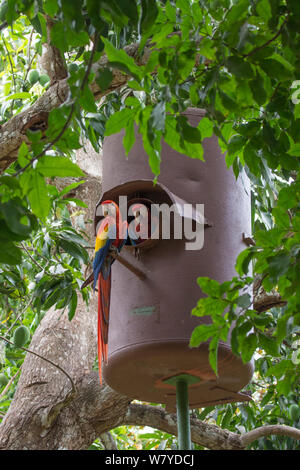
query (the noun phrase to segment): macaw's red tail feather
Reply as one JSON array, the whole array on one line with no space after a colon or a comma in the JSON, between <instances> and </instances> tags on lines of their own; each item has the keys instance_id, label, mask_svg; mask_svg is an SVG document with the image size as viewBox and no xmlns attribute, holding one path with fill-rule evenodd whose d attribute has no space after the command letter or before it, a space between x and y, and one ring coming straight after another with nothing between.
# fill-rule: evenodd
<instances>
[{"instance_id":1,"label":"macaw's red tail feather","mask_svg":"<svg viewBox=\"0 0 300 470\"><path fill-rule=\"evenodd\" d=\"M98 322L97 326L98 340L98 361L99 373L100 383L102 387L102 350L103 352L102 345L101 324L101 306L100 285L100 275L99 273L98 282Z\"/></svg>"},{"instance_id":2,"label":"macaw's red tail feather","mask_svg":"<svg viewBox=\"0 0 300 470\"><path fill-rule=\"evenodd\" d=\"M102 386L102 360L107 364L108 350L108 338L109 316L110 303L111 281L111 274L109 274L108 278L104 279L101 272L100 272L98 280L98 355L99 369L100 383Z\"/></svg>"}]
</instances>

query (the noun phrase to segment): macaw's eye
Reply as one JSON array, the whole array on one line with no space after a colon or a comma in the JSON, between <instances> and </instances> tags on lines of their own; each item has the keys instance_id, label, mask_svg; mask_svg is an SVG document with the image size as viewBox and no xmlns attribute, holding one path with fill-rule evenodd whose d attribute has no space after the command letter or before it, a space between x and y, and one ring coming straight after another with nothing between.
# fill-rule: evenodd
<instances>
[{"instance_id":1,"label":"macaw's eye","mask_svg":"<svg viewBox=\"0 0 300 470\"><path fill-rule=\"evenodd\" d=\"M109 212L106 208L103 213L103 214L105 217L109 215Z\"/></svg>"},{"instance_id":2,"label":"macaw's eye","mask_svg":"<svg viewBox=\"0 0 300 470\"><path fill-rule=\"evenodd\" d=\"M135 216L136 218L140 216L140 211L136 211L135 214Z\"/></svg>"}]
</instances>

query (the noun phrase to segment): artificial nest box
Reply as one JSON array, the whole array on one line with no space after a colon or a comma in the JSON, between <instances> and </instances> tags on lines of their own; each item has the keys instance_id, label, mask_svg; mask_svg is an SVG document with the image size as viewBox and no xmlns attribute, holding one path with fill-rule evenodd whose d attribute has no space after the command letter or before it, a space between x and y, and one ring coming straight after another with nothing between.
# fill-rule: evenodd
<instances>
[{"instance_id":1,"label":"artificial nest box","mask_svg":"<svg viewBox=\"0 0 300 470\"><path fill-rule=\"evenodd\" d=\"M220 342L218 350L218 378L214 373L208 361L208 343L203 343L197 348L189 348L189 341L193 330L198 324L211 322L210 316L198 318L190 314L203 294L196 281L198 276L206 276L221 282L229 280L236 275L234 266L237 256L245 247L242 233L251 233L250 185L245 173L236 180L232 171L228 170L216 136L203 140L205 162L180 154L162 142L162 155L161 172L155 186L140 134L136 134L136 141L127 158L122 143L124 132L105 138L103 148L103 192L95 213L95 230L100 220L99 206L102 201L110 199L119 204L119 196L127 197L127 209L135 202L140 202L147 206L165 204L174 207L173 228L175 219L190 219L192 229L202 224L204 236L202 249L187 248L186 237L176 238L172 229L170 239L164 239L160 228L150 226L150 233L155 233L154 239L143 240L134 247L127 245L122 249L122 256L145 273L146 277L143 281L116 261L112 268L112 287L108 343L108 361L103 370L105 381L119 393L144 401L166 404L170 410L176 407L176 389L174 379L179 376L186 377L189 384L189 407L194 408L236 401L249 401L249 396L239 392L251 379L253 372L253 363L243 364L242 360L233 354L229 344ZM189 109L184 113L192 126L196 126L204 115L203 110ZM204 204L204 213L197 210L197 204Z\"/></svg>"}]
</instances>

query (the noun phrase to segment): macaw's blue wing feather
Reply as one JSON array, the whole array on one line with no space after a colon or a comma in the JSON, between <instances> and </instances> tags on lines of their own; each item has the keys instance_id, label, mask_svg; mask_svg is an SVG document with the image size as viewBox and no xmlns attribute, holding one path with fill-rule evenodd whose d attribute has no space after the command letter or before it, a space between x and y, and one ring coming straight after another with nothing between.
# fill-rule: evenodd
<instances>
[{"instance_id":1,"label":"macaw's blue wing feather","mask_svg":"<svg viewBox=\"0 0 300 470\"><path fill-rule=\"evenodd\" d=\"M112 239L108 239L104 246L96 252L95 257L93 263L94 279L93 288L95 291L96 284L101 270L104 262L106 258L112 243Z\"/></svg>"},{"instance_id":2,"label":"macaw's blue wing feather","mask_svg":"<svg viewBox=\"0 0 300 470\"><path fill-rule=\"evenodd\" d=\"M104 280L107 280L111 272L111 264L113 263L114 259L110 256L108 255L105 259L103 263L102 264L101 272Z\"/></svg>"}]
</instances>

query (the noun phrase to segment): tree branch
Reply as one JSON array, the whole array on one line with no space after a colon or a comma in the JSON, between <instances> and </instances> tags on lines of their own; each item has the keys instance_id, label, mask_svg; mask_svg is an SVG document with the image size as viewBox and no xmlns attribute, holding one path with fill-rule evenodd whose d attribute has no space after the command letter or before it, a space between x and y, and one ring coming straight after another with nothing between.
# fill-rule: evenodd
<instances>
[{"instance_id":1,"label":"tree branch","mask_svg":"<svg viewBox=\"0 0 300 470\"><path fill-rule=\"evenodd\" d=\"M0 400L5 396L7 391L18 375L21 371L21 369L19 369L9 381L0 395Z\"/></svg>"},{"instance_id":2,"label":"tree branch","mask_svg":"<svg viewBox=\"0 0 300 470\"><path fill-rule=\"evenodd\" d=\"M273 435L281 435L290 437L297 440L300 440L300 431L299 429L284 425L266 425L268 426L263 426L250 431L242 435L240 439L244 447L248 446L250 444L259 438L268 436Z\"/></svg>"},{"instance_id":3,"label":"tree branch","mask_svg":"<svg viewBox=\"0 0 300 470\"><path fill-rule=\"evenodd\" d=\"M275 40L279 37L282 32L284 27L288 20L288 18L286 18L284 22L282 24L280 28L273 37L260 46L255 48L247 54L246 54L242 57L248 57L254 54L260 50L266 47Z\"/></svg>"},{"instance_id":4,"label":"tree branch","mask_svg":"<svg viewBox=\"0 0 300 470\"><path fill-rule=\"evenodd\" d=\"M215 425L206 423L191 417L191 438L194 443L210 449L221 450L219 449L228 450L240 450L244 447L241 442L240 436L225 429L222 429ZM130 425L149 426L174 435L177 435L177 419L175 414L168 414L164 408L147 405L130 404L126 415L123 421L123 425Z\"/></svg>"},{"instance_id":5,"label":"tree branch","mask_svg":"<svg viewBox=\"0 0 300 470\"><path fill-rule=\"evenodd\" d=\"M26 131L32 128L38 123L39 127L46 129L47 125L48 114L54 109L58 107L68 99L69 93L68 78L65 78L55 83L29 108L16 115L0 127L0 171L2 171L17 159L18 150L23 140L29 145L31 145L26 135ZM106 91L101 91L96 82L90 84L91 90L97 100L114 90L126 84L128 76L116 69L112 69L113 78L110 86ZM107 56L103 55L98 62L94 63L91 67L96 76L103 68L107 67L109 62ZM135 43L124 48L125 52L131 57L137 58L139 44ZM146 46L143 56L137 59L138 65L144 65L148 60L150 53L150 48Z\"/></svg>"},{"instance_id":6,"label":"tree branch","mask_svg":"<svg viewBox=\"0 0 300 470\"><path fill-rule=\"evenodd\" d=\"M39 154L32 158L30 162L22 168L17 171L13 176L15 177L20 174L24 172L28 167L32 166L33 163L44 155L60 139L68 127L72 119L75 109L75 101L73 101L71 105L70 112L66 121L63 127L59 133ZM97 35L90 57L88 65L80 87L81 92L83 90L87 83L91 68L95 52L98 44L99 36Z\"/></svg>"},{"instance_id":7,"label":"tree branch","mask_svg":"<svg viewBox=\"0 0 300 470\"><path fill-rule=\"evenodd\" d=\"M102 433L99 437L104 446L106 450L118 450L117 445L115 441L110 432L104 432L106 433Z\"/></svg>"},{"instance_id":8,"label":"tree branch","mask_svg":"<svg viewBox=\"0 0 300 470\"><path fill-rule=\"evenodd\" d=\"M300 430L289 426L281 425L275 425L263 426L241 435L222 429L215 425L210 424L191 418L191 438L194 443L210 449L219 450L240 450L244 449L250 444L261 437L273 435L283 435L300 441ZM123 424L128 425L132 425L149 426L177 436L177 422L176 415L167 413L163 408L146 405L130 404Z\"/></svg>"}]
</instances>

